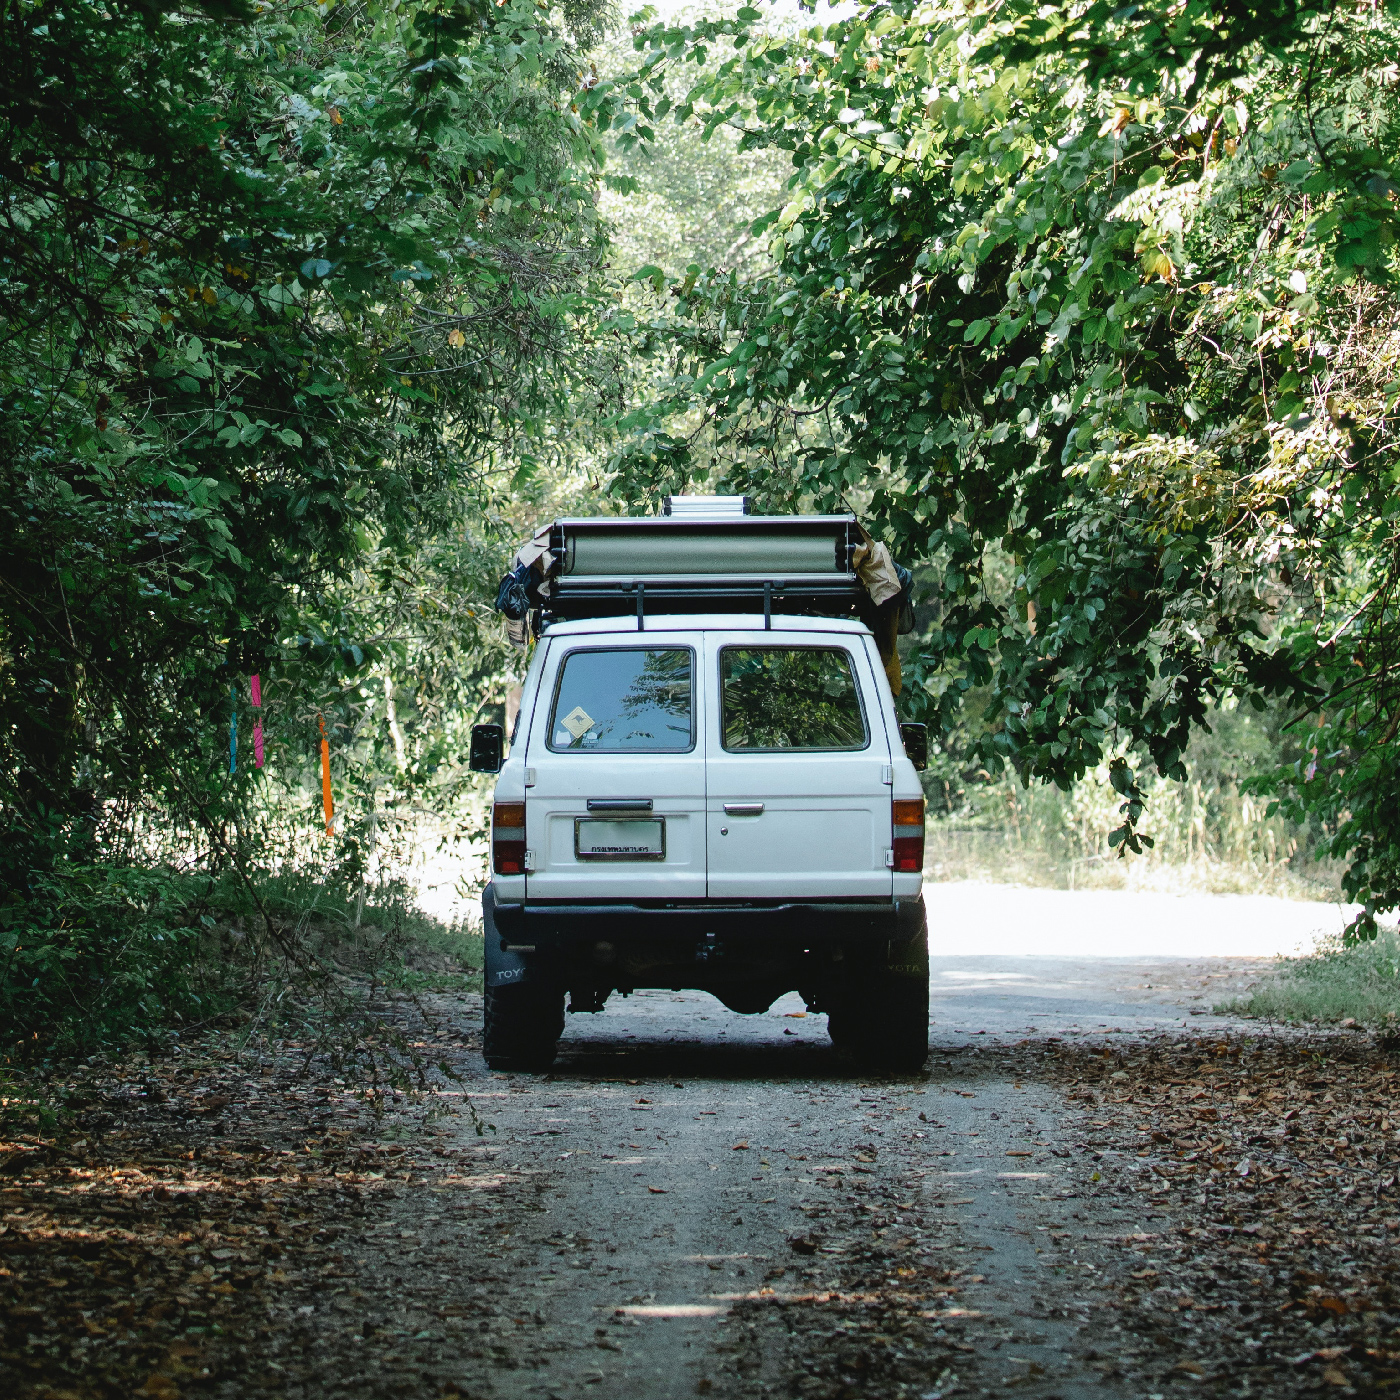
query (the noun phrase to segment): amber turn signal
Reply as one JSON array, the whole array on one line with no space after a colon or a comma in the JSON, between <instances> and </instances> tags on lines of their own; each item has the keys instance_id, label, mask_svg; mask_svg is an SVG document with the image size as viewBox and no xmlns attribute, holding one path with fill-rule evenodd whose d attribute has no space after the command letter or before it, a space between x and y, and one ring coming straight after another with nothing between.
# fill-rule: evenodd
<instances>
[{"instance_id":1,"label":"amber turn signal","mask_svg":"<svg viewBox=\"0 0 1400 1400\"><path fill-rule=\"evenodd\" d=\"M919 873L923 869L925 802L921 799L893 799L893 868L896 873Z\"/></svg>"}]
</instances>

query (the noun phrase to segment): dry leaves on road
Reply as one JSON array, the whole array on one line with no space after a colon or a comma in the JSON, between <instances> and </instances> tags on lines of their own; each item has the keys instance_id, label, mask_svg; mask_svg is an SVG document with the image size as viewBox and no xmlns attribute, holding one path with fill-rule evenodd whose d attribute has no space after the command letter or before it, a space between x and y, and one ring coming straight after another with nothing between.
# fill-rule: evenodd
<instances>
[{"instance_id":1,"label":"dry leaves on road","mask_svg":"<svg viewBox=\"0 0 1400 1400\"><path fill-rule=\"evenodd\" d=\"M1163 1232L1119 1240L1118 1306L1142 1344L1124 1367L1199 1375L1219 1390L1277 1394L1337 1385L1366 1391L1400 1389L1400 1190L1400 1119L1396 1057L1360 1034L1182 1036L1104 1046L1026 1042L1008 1058L1015 1073L1051 1079L1085 1110L1076 1151L1102 1177L1101 1194L1132 1197L1162 1217Z\"/></svg>"},{"instance_id":2,"label":"dry leaves on road","mask_svg":"<svg viewBox=\"0 0 1400 1400\"><path fill-rule=\"evenodd\" d=\"M808 1279L821 1278L824 1292L752 1297L737 1308L731 1349L737 1377L756 1376L776 1323L788 1338L794 1393L806 1400L847 1400L868 1395L976 1394L1008 1384L1006 1369L1042 1318L1071 1316L1089 1303L1103 1308L1091 1344L1076 1345L1074 1366L1141 1393L1234 1395L1379 1394L1400 1390L1400 1225L1395 1175L1400 1148L1395 1058L1360 1036L1183 1036L1096 1046L1046 1039L959 1055L956 1072L966 1083L1041 1080L1063 1091L1080 1113L1066 1118L1069 1174L1046 1215L1075 1212L1075 1229L1045 1229L1044 1275L1031 1300L1014 1309L965 1301L981 1275L944 1267L925 1247L959 1241L917 1204L919 1192L892 1180L851 1181L853 1197L812 1214L822 1227L788 1240ZM1028 1365L1016 1383L1019 1393L1055 1395L1059 1380ZM1116 1207L1127 1224L1107 1224Z\"/></svg>"},{"instance_id":3,"label":"dry leaves on road","mask_svg":"<svg viewBox=\"0 0 1400 1400\"><path fill-rule=\"evenodd\" d=\"M340 1084L303 1075L300 1058L259 1067L222 1050L217 1041L164 1058L107 1069L79 1066L64 1090L77 1114L60 1139L9 1133L0 1145L0 1369L15 1400L68 1400L68 1396L173 1399L236 1382L243 1391L284 1393L306 1359L312 1312L349 1293L356 1268L343 1249L349 1234L359 1236L403 1187L439 1178L454 1165L417 1139L411 1146L376 1139L396 1130L390 1121L379 1122Z\"/></svg>"}]
</instances>

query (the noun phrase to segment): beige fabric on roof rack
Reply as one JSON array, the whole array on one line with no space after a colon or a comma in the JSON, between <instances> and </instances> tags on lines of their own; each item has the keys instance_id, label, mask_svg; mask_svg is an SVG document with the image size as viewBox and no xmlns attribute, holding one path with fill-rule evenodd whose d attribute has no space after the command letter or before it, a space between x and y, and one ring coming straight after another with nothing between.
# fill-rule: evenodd
<instances>
[{"instance_id":1,"label":"beige fabric on roof rack","mask_svg":"<svg viewBox=\"0 0 1400 1400\"><path fill-rule=\"evenodd\" d=\"M518 549L513 561L512 568L517 567L521 564L535 565L549 550L551 525L545 525L538 530L532 538Z\"/></svg>"},{"instance_id":2,"label":"beige fabric on roof rack","mask_svg":"<svg viewBox=\"0 0 1400 1400\"><path fill-rule=\"evenodd\" d=\"M871 598L872 603L877 607L899 594L902 590L891 553L886 545L867 539L852 551L852 566Z\"/></svg>"}]
</instances>

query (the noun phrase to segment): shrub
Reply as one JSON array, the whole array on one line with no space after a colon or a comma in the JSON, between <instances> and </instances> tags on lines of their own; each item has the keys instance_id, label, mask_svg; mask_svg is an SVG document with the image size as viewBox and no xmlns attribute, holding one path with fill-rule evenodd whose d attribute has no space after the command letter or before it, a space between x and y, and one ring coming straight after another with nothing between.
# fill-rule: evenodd
<instances>
[{"instance_id":1,"label":"shrub","mask_svg":"<svg viewBox=\"0 0 1400 1400\"><path fill-rule=\"evenodd\" d=\"M1348 1021L1391 1034L1400 1033L1400 935L1389 929L1372 940L1347 945L1339 938L1312 956L1287 960L1250 997L1223 1005L1218 1010L1289 1023L1313 1022L1338 1023Z\"/></svg>"},{"instance_id":2,"label":"shrub","mask_svg":"<svg viewBox=\"0 0 1400 1400\"><path fill-rule=\"evenodd\" d=\"M25 892L16 891L0 910L0 1028L8 1044L27 1042L34 1050L91 1048L128 1039L133 1032L213 1016L230 1004L228 963L202 955L213 921L191 887L195 881L164 871L98 863L83 865L62 864L32 877Z\"/></svg>"}]
</instances>

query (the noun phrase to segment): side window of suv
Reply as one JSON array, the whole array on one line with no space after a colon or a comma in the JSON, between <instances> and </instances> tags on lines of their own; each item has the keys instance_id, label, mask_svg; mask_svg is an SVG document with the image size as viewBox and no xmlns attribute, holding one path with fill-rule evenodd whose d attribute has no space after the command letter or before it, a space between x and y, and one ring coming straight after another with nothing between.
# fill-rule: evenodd
<instances>
[{"instance_id":1,"label":"side window of suv","mask_svg":"<svg viewBox=\"0 0 1400 1400\"><path fill-rule=\"evenodd\" d=\"M721 728L726 751L857 750L867 747L869 736L859 692L847 651L833 648L727 647L721 651Z\"/></svg>"},{"instance_id":2,"label":"side window of suv","mask_svg":"<svg viewBox=\"0 0 1400 1400\"><path fill-rule=\"evenodd\" d=\"M556 688L548 741L550 750L576 752L685 752L694 746L693 652L688 648L611 648L572 651L565 659Z\"/></svg>"}]
</instances>

